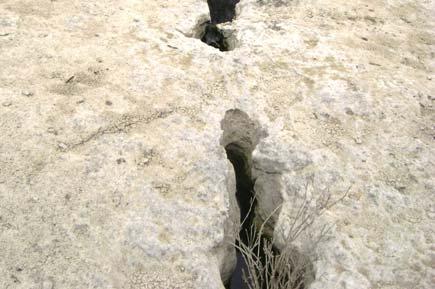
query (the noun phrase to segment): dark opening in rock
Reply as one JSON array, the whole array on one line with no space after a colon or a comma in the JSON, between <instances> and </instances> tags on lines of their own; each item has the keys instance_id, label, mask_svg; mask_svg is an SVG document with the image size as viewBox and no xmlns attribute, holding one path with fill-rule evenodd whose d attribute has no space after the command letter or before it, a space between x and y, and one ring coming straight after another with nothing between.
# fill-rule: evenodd
<instances>
[{"instance_id":1,"label":"dark opening in rock","mask_svg":"<svg viewBox=\"0 0 435 289\"><path fill-rule=\"evenodd\" d=\"M225 36L222 30L221 30L214 24L207 22L205 25L204 32L201 38L201 41L207 44L220 50L221 51L229 51L229 45Z\"/></svg>"},{"instance_id":2,"label":"dark opening in rock","mask_svg":"<svg viewBox=\"0 0 435 289\"><path fill-rule=\"evenodd\" d=\"M228 289L241 289L258 288L252 283L245 278L252 275L253 268L246 262L245 257L251 257L257 260L259 267L265 267L267 270L259 270L256 274L272 275L272 268L268 264L272 257L280 254L279 250L273 245L268 237L259 233L254 225L255 211L257 203L255 196L254 187L255 181L252 177L251 173L252 169L252 151L250 151L249 146L243 146L243 140L242 144L232 143L228 144L225 148L226 149L227 157L232 164L234 169L236 180L236 197L240 212L240 219L241 225L239 233L239 239L235 245L245 248L250 247L255 256L247 256L248 252L237 250L237 263L229 284L227 286ZM265 282L259 289L269 289ZM253 246L253 238L258 240L258 244ZM281 288L284 289L303 289L302 286L297 288ZM265 246L269 246L270 251L265 251ZM261 277L265 280L266 276ZM265 255L269 253L268 257Z\"/></svg>"},{"instance_id":3,"label":"dark opening in rock","mask_svg":"<svg viewBox=\"0 0 435 289\"><path fill-rule=\"evenodd\" d=\"M237 262L236 267L231 278L226 286L227 289L305 289L307 268L310 264L307 258L291 247L286 247L282 253L273 245L273 224L271 233L265 233L261 224L266 224L266 220L261 220L261 216L256 216L256 205L263 205L259 201L268 201L267 197L257 200L254 188L256 180L252 177L252 153L261 138L265 136L259 125L255 122L244 112L237 109L226 111L225 117L222 121L221 125L223 132L221 143L225 148L228 159L233 166L236 180L236 197L240 210L240 220L241 224L238 241L236 242L237 252ZM248 260L255 260L254 263Z\"/></svg>"},{"instance_id":4,"label":"dark opening in rock","mask_svg":"<svg viewBox=\"0 0 435 289\"><path fill-rule=\"evenodd\" d=\"M237 3L241 0L207 0L207 1L209 8L211 19L211 23L213 24L217 24L232 21L236 14L235 10Z\"/></svg>"},{"instance_id":5,"label":"dark opening in rock","mask_svg":"<svg viewBox=\"0 0 435 289\"><path fill-rule=\"evenodd\" d=\"M246 242L247 238L246 234L253 222L254 210L256 204L253 190L254 182L251 177L251 168L248 154L241 146L234 143L231 143L225 147L227 156L234 168L236 179L236 197L240 210L240 221L243 222L240 231L240 235L242 242Z\"/></svg>"},{"instance_id":6,"label":"dark opening in rock","mask_svg":"<svg viewBox=\"0 0 435 289\"><path fill-rule=\"evenodd\" d=\"M241 146L235 143L231 143L225 147L228 159L232 164L234 168L236 180L236 197L240 210L240 217L241 227L239 232L240 242L247 244L248 242L249 230L253 223L255 203L255 198L253 189L254 183L251 177L251 173L250 156L246 150ZM241 252L237 249L237 262L235 270L227 287L229 289L249 289L249 286L243 278L243 272L247 273L249 270Z\"/></svg>"},{"instance_id":7,"label":"dark opening in rock","mask_svg":"<svg viewBox=\"0 0 435 289\"><path fill-rule=\"evenodd\" d=\"M233 166L236 180L236 198L239 206L241 227L239 232L240 242L247 244L249 235L254 221L255 206L256 204L254 190L254 185L255 181L252 177L252 152L259 140L262 136L262 132L257 123L251 120L246 113L237 109L227 111L224 119L221 124L223 130L222 145L224 145L228 159ZM249 270L241 252L237 250L237 265L227 288L232 289L249 289L250 287L243 278L243 273L248 274Z\"/></svg>"},{"instance_id":8,"label":"dark opening in rock","mask_svg":"<svg viewBox=\"0 0 435 289\"><path fill-rule=\"evenodd\" d=\"M216 25L218 24L232 21L235 16L235 8L239 0L208 0L207 2L209 7L210 17L210 21L200 24L204 26L203 32L201 34L200 39L205 43L222 51L227 51L231 50L229 38L223 30L219 29Z\"/></svg>"}]
</instances>

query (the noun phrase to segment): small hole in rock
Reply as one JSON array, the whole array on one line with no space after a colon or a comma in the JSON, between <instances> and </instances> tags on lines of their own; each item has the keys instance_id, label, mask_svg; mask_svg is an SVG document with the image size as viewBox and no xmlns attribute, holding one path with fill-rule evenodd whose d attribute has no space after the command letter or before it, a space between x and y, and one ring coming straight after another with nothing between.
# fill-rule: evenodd
<instances>
[{"instance_id":1,"label":"small hole in rock","mask_svg":"<svg viewBox=\"0 0 435 289\"><path fill-rule=\"evenodd\" d=\"M207 44L208 45L218 49L223 52L225 51L229 51L229 45L227 39L224 34L222 30L217 27L216 25L209 22L207 22L204 27L204 31L201 37L201 41Z\"/></svg>"},{"instance_id":2,"label":"small hole in rock","mask_svg":"<svg viewBox=\"0 0 435 289\"><path fill-rule=\"evenodd\" d=\"M234 39L233 34L231 30L221 29L216 25L227 22L231 22L234 18L236 14L236 6L239 0L207 0L210 16L210 20L206 21L200 21L195 30L199 31L199 33L196 33L202 41L208 45L218 49L221 51L229 51L234 49Z\"/></svg>"}]
</instances>

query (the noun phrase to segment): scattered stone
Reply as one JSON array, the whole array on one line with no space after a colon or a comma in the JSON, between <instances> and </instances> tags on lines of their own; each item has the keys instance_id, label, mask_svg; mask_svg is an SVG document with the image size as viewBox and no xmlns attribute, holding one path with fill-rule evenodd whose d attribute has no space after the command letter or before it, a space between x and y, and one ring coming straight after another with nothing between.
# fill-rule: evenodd
<instances>
[{"instance_id":1,"label":"scattered stone","mask_svg":"<svg viewBox=\"0 0 435 289\"><path fill-rule=\"evenodd\" d=\"M377 63L371 62L369 62L370 65L377 66L381 67L382 65Z\"/></svg>"},{"instance_id":2,"label":"scattered stone","mask_svg":"<svg viewBox=\"0 0 435 289\"><path fill-rule=\"evenodd\" d=\"M108 106L111 106L113 103L110 101L108 100L104 103Z\"/></svg>"},{"instance_id":3,"label":"scattered stone","mask_svg":"<svg viewBox=\"0 0 435 289\"><path fill-rule=\"evenodd\" d=\"M47 130L47 132L54 135L58 135L58 133L56 129L52 127L49 127Z\"/></svg>"},{"instance_id":4,"label":"scattered stone","mask_svg":"<svg viewBox=\"0 0 435 289\"><path fill-rule=\"evenodd\" d=\"M124 158L120 158L116 160L116 161L118 165L124 163L126 163L126 160Z\"/></svg>"},{"instance_id":5,"label":"scattered stone","mask_svg":"<svg viewBox=\"0 0 435 289\"><path fill-rule=\"evenodd\" d=\"M361 37L362 40L367 41L368 41L368 38L364 37Z\"/></svg>"},{"instance_id":6,"label":"scattered stone","mask_svg":"<svg viewBox=\"0 0 435 289\"><path fill-rule=\"evenodd\" d=\"M345 109L345 113L349 115L354 115L354 112L352 111L353 110L347 107Z\"/></svg>"},{"instance_id":7,"label":"scattered stone","mask_svg":"<svg viewBox=\"0 0 435 289\"><path fill-rule=\"evenodd\" d=\"M356 144L362 144L363 143L362 139L358 136L359 137L355 137L354 140Z\"/></svg>"},{"instance_id":8,"label":"scattered stone","mask_svg":"<svg viewBox=\"0 0 435 289\"><path fill-rule=\"evenodd\" d=\"M65 83L69 83L73 81L75 77L75 75L73 75L69 77L65 82Z\"/></svg>"},{"instance_id":9,"label":"scattered stone","mask_svg":"<svg viewBox=\"0 0 435 289\"><path fill-rule=\"evenodd\" d=\"M150 163L151 159L145 156L145 157L137 162L137 165L142 167L148 165Z\"/></svg>"},{"instance_id":10,"label":"scattered stone","mask_svg":"<svg viewBox=\"0 0 435 289\"><path fill-rule=\"evenodd\" d=\"M10 101L5 101L7 102L3 102L2 105L2 106L7 107L11 106L12 104L12 102Z\"/></svg>"},{"instance_id":11,"label":"scattered stone","mask_svg":"<svg viewBox=\"0 0 435 289\"><path fill-rule=\"evenodd\" d=\"M58 143L58 149L62 151L66 151L68 147L68 145L64 143Z\"/></svg>"},{"instance_id":12,"label":"scattered stone","mask_svg":"<svg viewBox=\"0 0 435 289\"><path fill-rule=\"evenodd\" d=\"M34 93L30 91L24 90L23 92L22 90L22 95L28 97L30 97L34 95Z\"/></svg>"}]
</instances>

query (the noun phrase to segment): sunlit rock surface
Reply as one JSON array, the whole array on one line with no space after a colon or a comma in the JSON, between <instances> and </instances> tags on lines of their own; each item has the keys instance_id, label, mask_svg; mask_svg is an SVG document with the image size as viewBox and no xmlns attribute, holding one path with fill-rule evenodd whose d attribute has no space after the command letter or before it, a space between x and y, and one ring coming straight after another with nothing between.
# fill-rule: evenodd
<instances>
[{"instance_id":1,"label":"sunlit rock surface","mask_svg":"<svg viewBox=\"0 0 435 289\"><path fill-rule=\"evenodd\" d=\"M4 0L0 4L0 274L0 288L72 288L187 288L222 289L235 264L235 253L231 246L239 215L234 198L234 172L219 141L222 134L220 123L228 109L239 108L261 124L268 136L262 139L253 154L259 192L271 191L284 201L280 218L276 219L275 234L285 231L284 217L292 211L292 200L309 181L315 192L329 191L337 199L349 188L348 197L321 216L319 224L333 224L330 237L316 248L317 259L313 261L316 279L309 288L348 289L431 289L435 277L434 260L435 177L434 116L435 3L431 1L345 1L341 0L267 1L242 0L238 5L236 20L222 26L232 46L232 51L222 52L199 41L200 25L208 17L207 1L191 0L182 1L134 0L124 1ZM302 253L305 249L303 240L297 245ZM273 206L269 203L262 207L266 213Z\"/></svg>"}]
</instances>

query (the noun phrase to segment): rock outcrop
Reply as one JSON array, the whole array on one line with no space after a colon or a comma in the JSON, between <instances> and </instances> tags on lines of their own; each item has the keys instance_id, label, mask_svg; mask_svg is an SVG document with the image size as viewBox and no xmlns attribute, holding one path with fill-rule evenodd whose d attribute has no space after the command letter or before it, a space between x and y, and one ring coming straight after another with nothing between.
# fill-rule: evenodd
<instances>
[{"instance_id":1,"label":"rock outcrop","mask_svg":"<svg viewBox=\"0 0 435 289\"><path fill-rule=\"evenodd\" d=\"M219 25L232 51L222 52L201 42L201 26L208 17L207 1L195 0L179 1L137 0L121 1L5 0L0 3L0 280L0 288L70 289L75 288L180 288L223 289L223 281L228 280L237 260L232 243L237 232L239 213L234 194L236 188L234 172L222 145L221 122L229 109L241 109L265 131L252 155L259 216L266 216L278 203L283 205L273 224L277 240L282 240L298 199L308 183L310 197L328 193L334 201L348 191L347 197L320 216L295 244L301 254L316 252L312 261L315 278L308 288L349 289L432 289L434 277L435 160L434 133L434 1L243 0L237 5L235 21ZM313 249L309 246L311 238L322 225L332 225L328 238Z\"/></svg>"}]
</instances>

